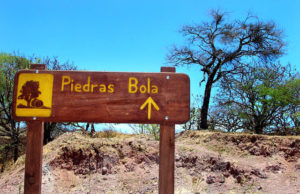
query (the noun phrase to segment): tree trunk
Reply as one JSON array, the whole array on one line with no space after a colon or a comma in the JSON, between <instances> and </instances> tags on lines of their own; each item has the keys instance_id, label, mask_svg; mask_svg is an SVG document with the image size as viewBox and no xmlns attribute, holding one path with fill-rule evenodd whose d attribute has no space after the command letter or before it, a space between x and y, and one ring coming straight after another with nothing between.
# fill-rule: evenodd
<instances>
[{"instance_id":1,"label":"tree trunk","mask_svg":"<svg viewBox=\"0 0 300 194\"><path fill-rule=\"evenodd\" d=\"M209 105L211 92L212 87L213 83L213 76L209 76L208 80L205 87L205 93L201 110L201 115L200 128L203 129L208 129L208 125L207 121Z\"/></svg>"},{"instance_id":2,"label":"tree trunk","mask_svg":"<svg viewBox=\"0 0 300 194\"><path fill-rule=\"evenodd\" d=\"M16 141L15 140L13 148L14 150L14 162L16 162L18 158L19 154L19 152L18 147L19 143L20 142Z\"/></svg>"},{"instance_id":3,"label":"tree trunk","mask_svg":"<svg viewBox=\"0 0 300 194\"><path fill-rule=\"evenodd\" d=\"M19 156L19 151L18 147L20 142L19 139L19 134L17 129L16 128L16 124L14 120L12 119L10 123L11 125L12 135L11 139L12 137L13 144L12 142L13 151L14 155L13 153L14 162L16 162Z\"/></svg>"},{"instance_id":4,"label":"tree trunk","mask_svg":"<svg viewBox=\"0 0 300 194\"><path fill-rule=\"evenodd\" d=\"M262 134L263 130L263 127L259 125L256 125L254 129L255 129L255 133L258 134Z\"/></svg>"},{"instance_id":5,"label":"tree trunk","mask_svg":"<svg viewBox=\"0 0 300 194\"><path fill-rule=\"evenodd\" d=\"M95 132L94 123L92 123L91 126L91 134L94 134Z\"/></svg>"},{"instance_id":6,"label":"tree trunk","mask_svg":"<svg viewBox=\"0 0 300 194\"><path fill-rule=\"evenodd\" d=\"M89 123L86 124L86 129L84 129L88 132L89 127Z\"/></svg>"},{"instance_id":7,"label":"tree trunk","mask_svg":"<svg viewBox=\"0 0 300 194\"><path fill-rule=\"evenodd\" d=\"M259 120L255 122L254 129L256 134L262 134L263 132L263 130L265 126L261 121L262 120Z\"/></svg>"},{"instance_id":8,"label":"tree trunk","mask_svg":"<svg viewBox=\"0 0 300 194\"><path fill-rule=\"evenodd\" d=\"M53 129L52 123L46 122L44 124L44 132L43 145L45 145L53 140L51 137L51 132Z\"/></svg>"}]
</instances>

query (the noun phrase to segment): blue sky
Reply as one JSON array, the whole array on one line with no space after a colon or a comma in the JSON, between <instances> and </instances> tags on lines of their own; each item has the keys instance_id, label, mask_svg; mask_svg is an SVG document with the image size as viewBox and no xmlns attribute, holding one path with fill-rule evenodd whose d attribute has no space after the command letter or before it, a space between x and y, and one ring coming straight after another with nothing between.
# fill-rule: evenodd
<instances>
[{"instance_id":1,"label":"blue sky","mask_svg":"<svg viewBox=\"0 0 300 194\"><path fill-rule=\"evenodd\" d=\"M21 0L17 1L11 0L0 0L0 52L12 52L16 51L27 56L58 56L61 61L71 60L80 69L102 71L123 71L158 72L161 66L166 63L165 56L172 45L182 43L183 39L178 31L182 25L198 23L209 20L209 9L219 9L231 13L231 19L245 17L249 11L265 21L272 20L276 22L279 28L285 31L285 39L288 43L287 55L281 58L282 63L290 62L295 68L300 62L299 52L300 48L300 10L300 1L294 0L208 0L105 0ZM192 93L200 93L198 84L202 74L198 72L197 68L178 68L176 72L184 72L190 75Z\"/></svg>"},{"instance_id":2,"label":"blue sky","mask_svg":"<svg viewBox=\"0 0 300 194\"><path fill-rule=\"evenodd\" d=\"M249 11L266 21L273 20L285 31L285 38L288 43L288 54L281 59L284 63L291 62L295 67L299 61L300 39L299 35L300 29L300 1L272 0L253 0L249 1L235 0L181 0L92 0L38 0L14 1L0 0L1 4L0 11L0 52L10 52L17 51L22 54L29 56L34 54L38 56L58 56L61 61L69 60L75 63L79 69L102 71L129 71L158 72L161 66L166 63L165 56L172 45L182 43L183 39L178 31L182 25L202 22L209 19L209 9L220 9L231 13L231 19L244 17ZM199 93L198 83L202 75L195 69L178 68L177 72L184 72L190 75L192 83L192 93Z\"/></svg>"}]
</instances>

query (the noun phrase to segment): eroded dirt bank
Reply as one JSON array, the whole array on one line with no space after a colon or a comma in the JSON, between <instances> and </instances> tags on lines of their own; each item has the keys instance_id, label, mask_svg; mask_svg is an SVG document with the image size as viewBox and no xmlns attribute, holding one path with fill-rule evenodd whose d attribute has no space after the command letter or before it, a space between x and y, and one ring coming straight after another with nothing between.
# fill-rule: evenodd
<instances>
[{"instance_id":1,"label":"eroded dirt bank","mask_svg":"<svg viewBox=\"0 0 300 194\"><path fill-rule=\"evenodd\" d=\"M296 193L300 193L300 137L274 137L245 134L229 134L217 132L197 131L189 131L176 135L175 172L175 193ZM157 193L158 181L159 143L149 136L143 135L121 135L111 138L90 137L80 133L66 133L44 147L43 164L43 176L42 193ZM18 193L23 191L24 171L24 157L23 155L13 167L0 175L0 187L1 193Z\"/></svg>"}]
</instances>

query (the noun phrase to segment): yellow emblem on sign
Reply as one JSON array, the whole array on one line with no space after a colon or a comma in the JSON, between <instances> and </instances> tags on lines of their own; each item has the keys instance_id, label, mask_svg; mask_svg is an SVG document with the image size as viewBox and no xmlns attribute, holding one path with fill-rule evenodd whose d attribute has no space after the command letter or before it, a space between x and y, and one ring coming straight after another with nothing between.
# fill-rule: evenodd
<instances>
[{"instance_id":1,"label":"yellow emblem on sign","mask_svg":"<svg viewBox=\"0 0 300 194\"><path fill-rule=\"evenodd\" d=\"M53 80L54 78L52 74L48 74L40 73L42 74L28 73L20 73L18 81L17 95L16 104L16 116L23 117L50 117L51 115L52 102Z\"/></svg>"}]
</instances>

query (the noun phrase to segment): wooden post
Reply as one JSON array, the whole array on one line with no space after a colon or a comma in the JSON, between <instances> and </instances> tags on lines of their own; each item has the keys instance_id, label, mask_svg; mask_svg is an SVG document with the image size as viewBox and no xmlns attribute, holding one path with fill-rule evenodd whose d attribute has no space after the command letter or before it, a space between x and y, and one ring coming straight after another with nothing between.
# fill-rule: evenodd
<instances>
[{"instance_id":1,"label":"wooden post","mask_svg":"<svg viewBox=\"0 0 300 194\"><path fill-rule=\"evenodd\" d=\"M24 194L40 194L41 192L42 176L42 158L43 144L44 126L44 122L40 121L28 121L27 124L26 151L25 168L24 192ZM42 64L32 64L30 69L45 70L46 66Z\"/></svg>"},{"instance_id":2,"label":"wooden post","mask_svg":"<svg viewBox=\"0 0 300 194\"><path fill-rule=\"evenodd\" d=\"M160 142L159 153L160 157L159 164L159 194L174 194L174 173L175 167L174 169L175 155L175 124L161 124L160 127ZM161 67L161 72L174 72L175 74L175 68L173 67Z\"/></svg>"}]
</instances>

